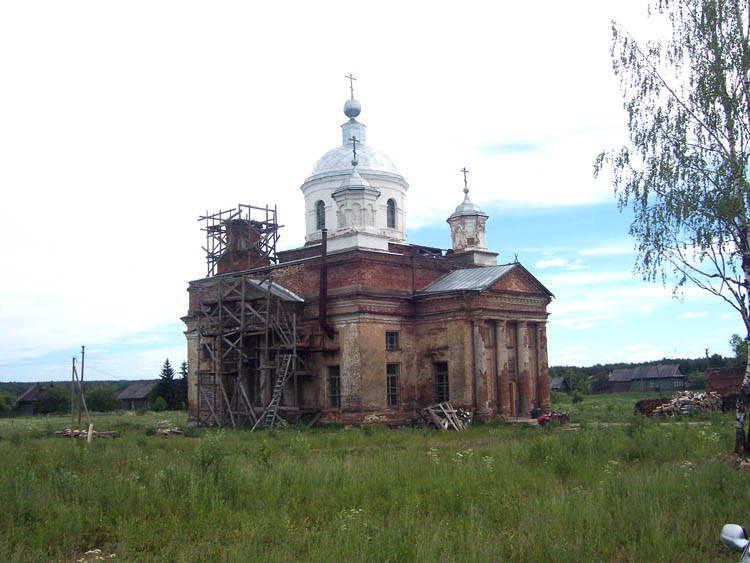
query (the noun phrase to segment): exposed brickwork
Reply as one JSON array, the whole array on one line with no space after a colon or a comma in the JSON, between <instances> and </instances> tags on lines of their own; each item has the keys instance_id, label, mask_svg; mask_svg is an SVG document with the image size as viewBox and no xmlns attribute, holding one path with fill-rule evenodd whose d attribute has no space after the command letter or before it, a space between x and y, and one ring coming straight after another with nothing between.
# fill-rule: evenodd
<instances>
[{"instance_id":1,"label":"exposed brickwork","mask_svg":"<svg viewBox=\"0 0 750 563\"><path fill-rule=\"evenodd\" d=\"M714 391L725 397L738 392L743 380L745 372L744 367L740 365L728 368L720 368L708 369L706 372L706 392Z\"/></svg>"},{"instance_id":2,"label":"exposed brickwork","mask_svg":"<svg viewBox=\"0 0 750 563\"><path fill-rule=\"evenodd\" d=\"M481 418L526 414L531 408L549 408L549 381L544 326L550 297L541 284L519 265L487 291L428 295L414 295L447 272L467 267L424 248L393 244L390 253L359 250L332 253L328 257L328 321L336 331L335 340L327 341L318 325L318 298L320 277L319 244L278 254L285 261L273 267L272 279L305 299L298 330L304 341L313 347L310 360L311 375L299 379L297 393L301 405L323 409L323 420L344 423L402 423L414 417L416 409L435 402L435 365L448 365L450 399L454 406L472 410ZM388 406L386 388L386 364L399 364L399 405ZM327 375L329 366L341 367L341 407L331 409ZM197 308L196 293L211 287L211 280L199 280L190 284L190 311ZM400 349L385 350L385 331L399 331ZM196 349L188 354L189 362L199 361ZM251 271L240 275L259 275ZM191 406L197 397L193 391ZM188 340L194 347L197 339Z\"/></svg>"}]
</instances>

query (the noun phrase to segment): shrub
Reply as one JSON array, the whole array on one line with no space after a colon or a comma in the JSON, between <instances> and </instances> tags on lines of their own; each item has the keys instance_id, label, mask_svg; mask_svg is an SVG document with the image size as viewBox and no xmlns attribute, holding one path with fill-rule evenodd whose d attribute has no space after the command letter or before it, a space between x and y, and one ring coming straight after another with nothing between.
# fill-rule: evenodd
<instances>
[{"instance_id":1,"label":"shrub","mask_svg":"<svg viewBox=\"0 0 750 563\"><path fill-rule=\"evenodd\" d=\"M87 407L90 411L103 412L107 412L114 411L119 409L119 400L114 390L109 385L101 385L94 388L85 393L85 396Z\"/></svg>"},{"instance_id":2,"label":"shrub","mask_svg":"<svg viewBox=\"0 0 750 563\"><path fill-rule=\"evenodd\" d=\"M573 395L572 402L575 403L579 403L583 401L584 399L583 395L578 391L576 391Z\"/></svg>"},{"instance_id":3,"label":"shrub","mask_svg":"<svg viewBox=\"0 0 750 563\"><path fill-rule=\"evenodd\" d=\"M156 412L161 412L166 410L167 408L167 403L163 397L159 396L160 397L157 397L152 406L152 410Z\"/></svg>"},{"instance_id":4,"label":"shrub","mask_svg":"<svg viewBox=\"0 0 750 563\"><path fill-rule=\"evenodd\" d=\"M34 407L34 412L38 414L59 413L70 413L70 388L60 384L50 384L41 391L39 398Z\"/></svg>"},{"instance_id":5,"label":"shrub","mask_svg":"<svg viewBox=\"0 0 750 563\"><path fill-rule=\"evenodd\" d=\"M12 408L12 407L15 402L15 397L7 393L2 392L4 393L0 393L0 412L9 412Z\"/></svg>"}]
</instances>

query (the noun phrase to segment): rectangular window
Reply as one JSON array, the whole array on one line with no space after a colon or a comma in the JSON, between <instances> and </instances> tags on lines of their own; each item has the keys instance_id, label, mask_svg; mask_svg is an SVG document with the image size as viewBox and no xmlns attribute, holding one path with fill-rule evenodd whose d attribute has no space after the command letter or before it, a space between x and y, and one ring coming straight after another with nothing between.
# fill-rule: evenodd
<instances>
[{"instance_id":1,"label":"rectangular window","mask_svg":"<svg viewBox=\"0 0 750 563\"><path fill-rule=\"evenodd\" d=\"M438 403L446 402L450 400L449 391L448 362L436 362L434 365L434 387L435 401Z\"/></svg>"},{"instance_id":2,"label":"rectangular window","mask_svg":"<svg viewBox=\"0 0 750 563\"><path fill-rule=\"evenodd\" d=\"M328 366L328 380L329 402L331 408L340 408L341 404L340 372L340 369L338 365Z\"/></svg>"},{"instance_id":3,"label":"rectangular window","mask_svg":"<svg viewBox=\"0 0 750 563\"><path fill-rule=\"evenodd\" d=\"M386 364L387 380L387 402L388 406L398 406L400 402L400 389L399 380L400 364Z\"/></svg>"},{"instance_id":4,"label":"rectangular window","mask_svg":"<svg viewBox=\"0 0 750 563\"><path fill-rule=\"evenodd\" d=\"M490 348L495 346L495 324L492 322L486 322L485 325L485 346Z\"/></svg>"},{"instance_id":5,"label":"rectangular window","mask_svg":"<svg viewBox=\"0 0 750 563\"><path fill-rule=\"evenodd\" d=\"M400 350L399 341L399 331L386 331L386 350Z\"/></svg>"}]
</instances>

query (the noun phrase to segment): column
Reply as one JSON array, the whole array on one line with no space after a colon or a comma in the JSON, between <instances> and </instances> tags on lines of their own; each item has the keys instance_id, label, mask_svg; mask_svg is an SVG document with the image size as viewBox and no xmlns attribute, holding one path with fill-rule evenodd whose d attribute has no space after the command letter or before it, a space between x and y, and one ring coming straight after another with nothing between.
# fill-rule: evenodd
<instances>
[{"instance_id":1,"label":"column","mask_svg":"<svg viewBox=\"0 0 750 563\"><path fill-rule=\"evenodd\" d=\"M517 325L518 326L517 343L518 385L519 391L519 417L530 417L530 406L532 402L531 391L531 377L529 357L527 325L526 321L519 321Z\"/></svg>"},{"instance_id":2,"label":"column","mask_svg":"<svg viewBox=\"0 0 750 563\"><path fill-rule=\"evenodd\" d=\"M197 423L199 405L198 384L198 373L200 357L199 340L198 331L189 326L189 330L185 332L187 343L188 383L188 412L191 423Z\"/></svg>"},{"instance_id":3,"label":"column","mask_svg":"<svg viewBox=\"0 0 750 563\"><path fill-rule=\"evenodd\" d=\"M546 323L540 322L538 325L537 342L538 364L538 377L537 386L538 400L537 404L543 409L547 411L550 409L550 383L548 359L547 348Z\"/></svg>"},{"instance_id":4,"label":"column","mask_svg":"<svg viewBox=\"0 0 750 563\"><path fill-rule=\"evenodd\" d=\"M484 339L482 334L484 320L472 321L473 329L473 396L475 415L480 418L486 418L489 414L489 398L487 376L486 353Z\"/></svg>"},{"instance_id":5,"label":"column","mask_svg":"<svg viewBox=\"0 0 750 563\"><path fill-rule=\"evenodd\" d=\"M495 342L496 352L497 403L500 413L506 416L511 416L511 401L509 383L509 373L507 343L507 336L506 332L507 328L506 321L501 319L497 319L495 328L496 332Z\"/></svg>"}]
</instances>

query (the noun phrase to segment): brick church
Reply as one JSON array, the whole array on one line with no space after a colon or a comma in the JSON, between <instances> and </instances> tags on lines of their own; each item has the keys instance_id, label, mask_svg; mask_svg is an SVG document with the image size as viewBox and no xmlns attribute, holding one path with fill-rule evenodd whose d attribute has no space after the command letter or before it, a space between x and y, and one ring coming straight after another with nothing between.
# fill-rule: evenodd
<instances>
[{"instance_id":1,"label":"brick church","mask_svg":"<svg viewBox=\"0 0 750 563\"><path fill-rule=\"evenodd\" d=\"M347 120L342 126L342 144L322 155L301 187L305 202L305 246L277 252L278 227L275 208L246 206L202 217L206 233L207 277L189 283L189 311L185 317L188 352L189 421L203 425L268 427L281 421L313 417L324 422L406 424L425 406L445 402L472 412L478 419L528 417L532 410L550 408L546 328L551 293L518 262L497 265L497 253L487 250L485 229L488 216L470 200L464 173L464 198L448 219L453 247L449 250L410 244L406 234L407 182L385 154L367 144L365 125L357 121L362 105L353 97L343 106Z\"/></svg>"}]
</instances>

